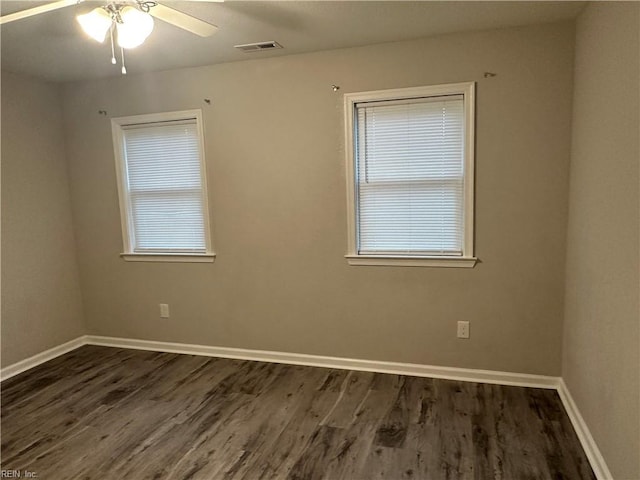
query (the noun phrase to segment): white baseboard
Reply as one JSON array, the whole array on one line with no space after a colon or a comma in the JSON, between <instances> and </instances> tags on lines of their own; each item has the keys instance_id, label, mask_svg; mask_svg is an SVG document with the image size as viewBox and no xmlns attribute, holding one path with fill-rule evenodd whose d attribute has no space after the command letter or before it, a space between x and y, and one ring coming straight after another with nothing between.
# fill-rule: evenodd
<instances>
[{"instance_id":1,"label":"white baseboard","mask_svg":"<svg viewBox=\"0 0 640 480\"><path fill-rule=\"evenodd\" d=\"M3 381L16 375L39 365L78 348L86 344L86 336L81 336L65 343L42 352L21 361L0 369L0 381Z\"/></svg>"},{"instance_id":2,"label":"white baseboard","mask_svg":"<svg viewBox=\"0 0 640 480\"><path fill-rule=\"evenodd\" d=\"M599 480L612 480L612 476L600 451L596 443L591 434L589 429L571 395L563 379L560 378L557 390L560 397L573 426L596 477Z\"/></svg>"},{"instance_id":3,"label":"white baseboard","mask_svg":"<svg viewBox=\"0 0 640 480\"><path fill-rule=\"evenodd\" d=\"M436 366L313 355L303 354L177 343L90 335L86 335L75 339L0 370L0 379L4 380L84 345L94 345L216 357L310 366L375 372L495 384L539 388L556 389L598 480L610 480L612 476L590 432L562 378L558 377L486 370Z\"/></svg>"},{"instance_id":4,"label":"white baseboard","mask_svg":"<svg viewBox=\"0 0 640 480\"><path fill-rule=\"evenodd\" d=\"M559 377L473 369L447 367L346 358L293 353L233 348L120 338L96 336L88 335L87 343L96 345L196 355L268 362L311 366L376 372L455 380L540 388L557 389Z\"/></svg>"}]
</instances>

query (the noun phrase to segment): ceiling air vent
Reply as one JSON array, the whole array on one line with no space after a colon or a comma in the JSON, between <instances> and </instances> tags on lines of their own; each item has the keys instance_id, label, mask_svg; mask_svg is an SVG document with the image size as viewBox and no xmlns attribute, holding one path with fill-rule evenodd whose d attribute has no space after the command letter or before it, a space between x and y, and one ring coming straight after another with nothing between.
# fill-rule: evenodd
<instances>
[{"instance_id":1,"label":"ceiling air vent","mask_svg":"<svg viewBox=\"0 0 640 480\"><path fill-rule=\"evenodd\" d=\"M279 49L284 48L280 44L275 41L266 41L268 42L263 42L247 44L233 46L236 48L245 52L253 52L267 50L275 49Z\"/></svg>"}]
</instances>

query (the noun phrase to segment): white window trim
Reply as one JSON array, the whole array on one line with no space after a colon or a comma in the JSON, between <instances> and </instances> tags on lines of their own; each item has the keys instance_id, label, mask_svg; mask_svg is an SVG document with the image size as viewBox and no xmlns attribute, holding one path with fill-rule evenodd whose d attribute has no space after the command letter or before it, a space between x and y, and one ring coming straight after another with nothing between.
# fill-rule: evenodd
<instances>
[{"instance_id":1,"label":"white window trim","mask_svg":"<svg viewBox=\"0 0 640 480\"><path fill-rule=\"evenodd\" d=\"M474 231L475 135L475 82L463 82L465 83L445 84L432 86L350 93L344 95L346 168L347 195L348 251L345 257L350 265L407 266L446 267L474 267L478 259L474 255ZM442 95L455 95L464 94L465 123L464 194L464 228L463 255L459 257L384 255L362 255L358 253L357 238L357 207L354 144L355 120L354 116L356 104L369 101L379 101L418 98Z\"/></svg>"},{"instance_id":2,"label":"white window trim","mask_svg":"<svg viewBox=\"0 0 640 480\"><path fill-rule=\"evenodd\" d=\"M207 182L202 113L200 109L187 110L121 117L111 119L113 141L115 153L116 172L124 250L120 255L126 261L161 262L213 263L216 256L212 248L208 205ZM124 156L123 127L127 125L183 120L195 118L198 132L201 175L202 179L202 198L206 248L205 253L193 253L159 252L145 253L133 252L130 238L130 233L132 229L129 201L124 186L124 180L126 176L126 169Z\"/></svg>"},{"instance_id":3,"label":"white window trim","mask_svg":"<svg viewBox=\"0 0 640 480\"><path fill-rule=\"evenodd\" d=\"M215 254L192 254L170 253L166 254L156 253L151 254L149 253L133 253L127 254L123 253L119 255L126 261L143 262L169 262L192 263L213 263L215 259Z\"/></svg>"}]
</instances>

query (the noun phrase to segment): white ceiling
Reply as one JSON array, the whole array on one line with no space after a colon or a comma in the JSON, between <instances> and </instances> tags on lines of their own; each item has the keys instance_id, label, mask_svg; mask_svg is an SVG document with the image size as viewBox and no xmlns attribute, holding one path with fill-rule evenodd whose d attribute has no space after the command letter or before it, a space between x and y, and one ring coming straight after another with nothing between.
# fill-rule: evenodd
<instances>
[{"instance_id":1,"label":"white ceiling","mask_svg":"<svg viewBox=\"0 0 640 480\"><path fill-rule=\"evenodd\" d=\"M228 0L224 3L167 0L162 3L219 26L218 33L208 38L199 37L157 20L152 34L142 46L125 52L129 74L307 52L410 39L447 33L550 22L574 18L584 6L585 2L530 2L526 1L498 2L314 1L239 1ZM86 37L74 19L76 14L97 6L90 2L3 25L0 29L2 70L33 75L56 81L68 81L120 75L119 66L111 65L109 43L100 44ZM235 50L233 45L274 40L285 46L283 50L246 53ZM0 10L5 14L43 4L48 2L0 0Z\"/></svg>"}]
</instances>

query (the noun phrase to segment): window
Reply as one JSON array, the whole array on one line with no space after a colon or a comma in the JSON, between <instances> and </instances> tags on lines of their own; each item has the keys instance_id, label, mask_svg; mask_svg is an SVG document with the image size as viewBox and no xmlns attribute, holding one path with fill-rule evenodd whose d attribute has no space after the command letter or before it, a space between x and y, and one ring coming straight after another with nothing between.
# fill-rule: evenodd
<instances>
[{"instance_id":1,"label":"window","mask_svg":"<svg viewBox=\"0 0 640 480\"><path fill-rule=\"evenodd\" d=\"M204 153L201 114L199 110L186 111L118 118L112 119L112 127L116 161L123 233L124 252L122 256L127 260L148 261L212 262L214 258L211 247L208 218Z\"/></svg>"},{"instance_id":2,"label":"window","mask_svg":"<svg viewBox=\"0 0 640 480\"><path fill-rule=\"evenodd\" d=\"M455 84L349 94L345 95L349 236L347 260L351 265L382 265L474 267L476 260L473 255L474 105L474 83Z\"/></svg>"}]
</instances>

